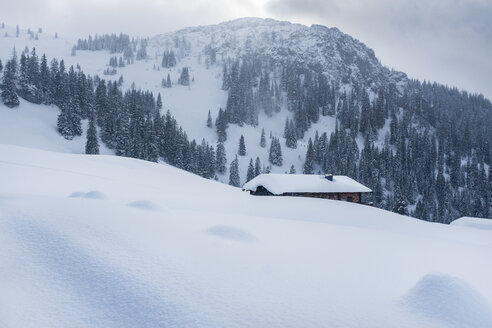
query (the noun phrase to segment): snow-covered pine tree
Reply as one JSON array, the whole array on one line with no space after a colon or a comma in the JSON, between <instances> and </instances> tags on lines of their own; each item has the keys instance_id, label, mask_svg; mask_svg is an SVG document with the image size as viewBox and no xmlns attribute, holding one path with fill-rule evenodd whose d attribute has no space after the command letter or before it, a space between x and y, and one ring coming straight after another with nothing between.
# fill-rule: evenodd
<instances>
[{"instance_id":1,"label":"snow-covered pine tree","mask_svg":"<svg viewBox=\"0 0 492 328\"><path fill-rule=\"evenodd\" d=\"M394 205L392 211L403 215L408 215L407 204L407 203L399 187L397 187L394 193Z\"/></svg>"},{"instance_id":2,"label":"snow-covered pine tree","mask_svg":"<svg viewBox=\"0 0 492 328\"><path fill-rule=\"evenodd\" d=\"M237 156L237 154L235 158L231 163L230 166L229 185L236 186L234 187L239 187L240 185L239 168L239 164Z\"/></svg>"},{"instance_id":3,"label":"snow-covered pine tree","mask_svg":"<svg viewBox=\"0 0 492 328\"><path fill-rule=\"evenodd\" d=\"M158 95L156 103L156 108L158 111L162 109L162 100L161 95L159 92Z\"/></svg>"},{"instance_id":4,"label":"snow-covered pine tree","mask_svg":"<svg viewBox=\"0 0 492 328\"><path fill-rule=\"evenodd\" d=\"M224 111L220 107L215 123L217 133L219 142L223 142L227 140L227 134L226 130L228 126L228 124L226 116Z\"/></svg>"},{"instance_id":5,"label":"snow-covered pine tree","mask_svg":"<svg viewBox=\"0 0 492 328\"><path fill-rule=\"evenodd\" d=\"M294 165L292 164L290 168L289 174L296 174L296 171Z\"/></svg>"},{"instance_id":6,"label":"snow-covered pine tree","mask_svg":"<svg viewBox=\"0 0 492 328\"><path fill-rule=\"evenodd\" d=\"M190 82L189 69L188 67L183 67L181 74L178 80L178 83L181 85L185 86L189 86Z\"/></svg>"},{"instance_id":7,"label":"snow-covered pine tree","mask_svg":"<svg viewBox=\"0 0 492 328\"><path fill-rule=\"evenodd\" d=\"M303 168L303 173L306 174L313 174L314 170L314 156L315 156L313 148L313 144L311 139L310 137L308 144L308 149L307 149L305 162Z\"/></svg>"},{"instance_id":8,"label":"snow-covered pine tree","mask_svg":"<svg viewBox=\"0 0 492 328\"><path fill-rule=\"evenodd\" d=\"M95 118L93 113L90 114L89 122L89 126L87 132L87 138L85 148L85 153L88 154L99 154L99 146L96 127L95 124Z\"/></svg>"},{"instance_id":9,"label":"snow-covered pine tree","mask_svg":"<svg viewBox=\"0 0 492 328\"><path fill-rule=\"evenodd\" d=\"M297 148L297 138L296 129L293 121L292 121L288 119L287 118L285 127L284 136L286 140L286 146L293 149Z\"/></svg>"},{"instance_id":10,"label":"snow-covered pine tree","mask_svg":"<svg viewBox=\"0 0 492 328\"><path fill-rule=\"evenodd\" d=\"M219 142L217 146L216 155L216 165L215 163L216 171L221 174L225 173L226 169L226 164L227 162L225 148L223 143Z\"/></svg>"},{"instance_id":11,"label":"snow-covered pine tree","mask_svg":"<svg viewBox=\"0 0 492 328\"><path fill-rule=\"evenodd\" d=\"M222 90L228 90L229 86L229 80L228 82L229 77L227 67L226 63L225 65L224 63L222 77L223 77Z\"/></svg>"},{"instance_id":12,"label":"snow-covered pine tree","mask_svg":"<svg viewBox=\"0 0 492 328\"><path fill-rule=\"evenodd\" d=\"M266 146L266 144L265 131L263 127L262 129L260 141L260 146L263 148L267 147Z\"/></svg>"},{"instance_id":13,"label":"snow-covered pine tree","mask_svg":"<svg viewBox=\"0 0 492 328\"><path fill-rule=\"evenodd\" d=\"M208 128L212 128L213 126L211 114L210 109L208 112L207 122L206 120L206 125Z\"/></svg>"},{"instance_id":14,"label":"snow-covered pine tree","mask_svg":"<svg viewBox=\"0 0 492 328\"><path fill-rule=\"evenodd\" d=\"M283 160L280 142L278 138L274 137L271 142L269 154L269 161L274 165L278 166L282 166L283 162Z\"/></svg>"},{"instance_id":15,"label":"snow-covered pine tree","mask_svg":"<svg viewBox=\"0 0 492 328\"><path fill-rule=\"evenodd\" d=\"M244 137L242 134L239 141L238 155L241 156L245 156L246 154L246 149Z\"/></svg>"},{"instance_id":16,"label":"snow-covered pine tree","mask_svg":"<svg viewBox=\"0 0 492 328\"><path fill-rule=\"evenodd\" d=\"M167 88L171 88L172 86L171 77L170 79L170 74L168 73L166 81Z\"/></svg>"},{"instance_id":17,"label":"snow-covered pine tree","mask_svg":"<svg viewBox=\"0 0 492 328\"><path fill-rule=\"evenodd\" d=\"M78 107L74 98L69 98L66 104L61 107L61 112L58 117L57 125L58 131L65 139L70 140L76 136L80 136L82 134L82 130L80 118L78 114Z\"/></svg>"},{"instance_id":18,"label":"snow-covered pine tree","mask_svg":"<svg viewBox=\"0 0 492 328\"><path fill-rule=\"evenodd\" d=\"M159 157L158 152L158 148L157 139L154 127L154 123L149 113L146 118L145 125L144 148L145 150L144 159L153 162L157 162Z\"/></svg>"},{"instance_id":19,"label":"snow-covered pine tree","mask_svg":"<svg viewBox=\"0 0 492 328\"><path fill-rule=\"evenodd\" d=\"M1 94L0 94L3 102L7 107L12 108L19 106L19 100L16 91L16 79L17 63L15 51L12 59L7 62L4 69L3 74L2 82L0 86Z\"/></svg>"},{"instance_id":20,"label":"snow-covered pine tree","mask_svg":"<svg viewBox=\"0 0 492 328\"><path fill-rule=\"evenodd\" d=\"M255 173L255 169L254 167L252 158L250 158L250 161L248 166L247 173L246 182L250 181L252 179L256 176Z\"/></svg>"}]
</instances>

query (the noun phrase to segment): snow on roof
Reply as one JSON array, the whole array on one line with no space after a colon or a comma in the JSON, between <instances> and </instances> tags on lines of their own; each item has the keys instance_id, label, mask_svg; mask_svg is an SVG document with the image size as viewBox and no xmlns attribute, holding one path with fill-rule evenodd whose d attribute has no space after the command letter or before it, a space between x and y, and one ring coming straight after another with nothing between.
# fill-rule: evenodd
<instances>
[{"instance_id":1,"label":"snow on roof","mask_svg":"<svg viewBox=\"0 0 492 328\"><path fill-rule=\"evenodd\" d=\"M324 175L312 175L290 174L261 174L245 184L242 189L254 191L260 186L262 186L272 193L278 195L289 192L303 192L326 193L360 192L371 192L372 190L352 179L346 176L340 175L333 175L333 181L328 180Z\"/></svg>"}]
</instances>

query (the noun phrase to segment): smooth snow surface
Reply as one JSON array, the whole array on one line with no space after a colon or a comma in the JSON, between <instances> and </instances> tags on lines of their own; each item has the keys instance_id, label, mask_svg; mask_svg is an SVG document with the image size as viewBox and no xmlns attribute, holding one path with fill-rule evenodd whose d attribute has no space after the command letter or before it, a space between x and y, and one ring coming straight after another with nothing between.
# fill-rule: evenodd
<instances>
[{"instance_id":1,"label":"smooth snow surface","mask_svg":"<svg viewBox=\"0 0 492 328\"><path fill-rule=\"evenodd\" d=\"M169 166L120 157L63 154L0 144L0 328L47 327L383 327L488 327L492 294L491 231L424 222L367 206L337 201L289 197L253 197L237 188L201 178Z\"/></svg>"},{"instance_id":2,"label":"smooth snow surface","mask_svg":"<svg viewBox=\"0 0 492 328\"><path fill-rule=\"evenodd\" d=\"M262 186L275 195L280 195L287 192L305 192L328 193L351 192L371 192L371 189L346 176L340 175L334 175L332 181L328 180L324 175L283 174L260 174L260 175L251 180L243 186L243 189L254 191L260 186Z\"/></svg>"},{"instance_id":3,"label":"smooth snow surface","mask_svg":"<svg viewBox=\"0 0 492 328\"><path fill-rule=\"evenodd\" d=\"M492 220L487 218L467 217L462 217L460 218L455 220L450 223L452 225L461 226L479 229L492 230Z\"/></svg>"}]
</instances>

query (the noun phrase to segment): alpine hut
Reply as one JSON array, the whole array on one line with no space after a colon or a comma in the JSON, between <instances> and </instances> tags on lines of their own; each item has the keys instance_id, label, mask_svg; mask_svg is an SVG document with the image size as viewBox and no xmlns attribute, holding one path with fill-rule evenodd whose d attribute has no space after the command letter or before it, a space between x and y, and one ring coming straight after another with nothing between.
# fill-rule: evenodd
<instances>
[{"instance_id":1,"label":"alpine hut","mask_svg":"<svg viewBox=\"0 0 492 328\"><path fill-rule=\"evenodd\" d=\"M253 195L262 196L291 196L319 198L337 200L341 200L358 203L362 203L362 194L372 192L372 190L358 182L346 176L340 175L313 175L291 174L261 174L243 185L243 190L248 191Z\"/></svg>"}]
</instances>

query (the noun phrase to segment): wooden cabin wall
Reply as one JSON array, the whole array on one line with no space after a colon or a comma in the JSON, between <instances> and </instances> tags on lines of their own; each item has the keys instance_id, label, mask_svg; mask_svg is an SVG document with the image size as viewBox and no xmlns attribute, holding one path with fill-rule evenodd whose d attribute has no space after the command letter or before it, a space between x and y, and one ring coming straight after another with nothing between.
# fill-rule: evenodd
<instances>
[{"instance_id":1,"label":"wooden cabin wall","mask_svg":"<svg viewBox=\"0 0 492 328\"><path fill-rule=\"evenodd\" d=\"M283 196L291 196L304 197L319 198L323 199L342 200L347 201L351 196L352 200L351 201L356 203L360 203L361 201L361 193L284 193Z\"/></svg>"}]
</instances>

